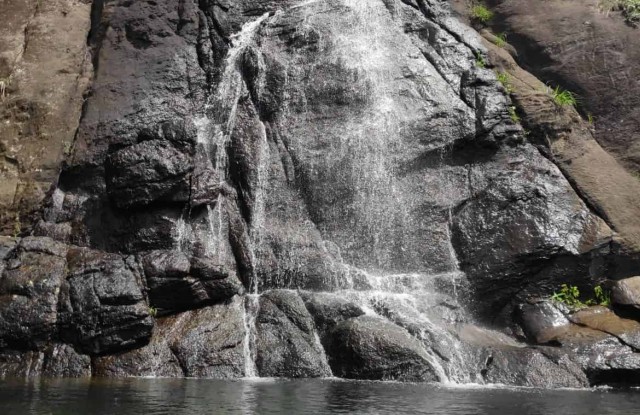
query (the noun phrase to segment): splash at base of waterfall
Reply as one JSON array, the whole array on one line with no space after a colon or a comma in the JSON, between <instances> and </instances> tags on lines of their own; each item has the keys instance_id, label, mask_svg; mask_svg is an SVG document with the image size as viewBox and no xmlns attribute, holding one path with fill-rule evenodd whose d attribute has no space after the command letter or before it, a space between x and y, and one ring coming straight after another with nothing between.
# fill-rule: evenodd
<instances>
[{"instance_id":1,"label":"splash at base of waterfall","mask_svg":"<svg viewBox=\"0 0 640 415\"><path fill-rule=\"evenodd\" d=\"M255 361L256 347L256 330L255 321L259 311L259 295L255 294L249 294L245 296L244 307L244 320L245 338L243 343L244 345L244 356L245 378L258 378L259 376Z\"/></svg>"}]
</instances>

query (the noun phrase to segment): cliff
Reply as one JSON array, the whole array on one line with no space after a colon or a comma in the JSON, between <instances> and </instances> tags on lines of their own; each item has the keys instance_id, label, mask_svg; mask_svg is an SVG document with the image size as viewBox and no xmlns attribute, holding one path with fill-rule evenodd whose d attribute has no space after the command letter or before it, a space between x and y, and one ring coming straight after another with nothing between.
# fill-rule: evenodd
<instances>
[{"instance_id":1,"label":"cliff","mask_svg":"<svg viewBox=\"0 0 640 415\"><path fill-rule=\"evenodd\" d=\"M207 0L117 1L81 5L84 33L58 33L60 44L73 39L79 50L90 49L92 58L71 64L77 75L91 61L94 75L80 116L78 104L66 120L53 113L66 129L45 142L66 154L50 152L49 193L30 199L27 210L20 211L14 193L6 199L5 233L0 250L0 367L3 374L23 376L186 376L228 378L248 376L320 377L332 374L346 378L505 383L538 386L581 386L597 383L619 368L635 373L636 346L623 335L636 326L590 339L578 353L570 347L527 347L524 317L539 311L522 311L530 298L547 296L563 282L592 287L601 277L626 278L636 269L634 228L628 231L617 205L584 189L583 176L559 154L559 140L585 142L603 157L608 156L592 137L563 135L532 108L523 128L513 112L514 105L527 112L527 96L510 96L492 66L514 64L451 14L448 2L424 0L230 1ZM80 103L85 78L59 81L62 102ZM595 365L599 342L606 342L626 364ZM5 109L29 94L26 86L18 86L2 99ZM2 173L20 182L39 168L19 162L23 174ZM12 212L31 218L13 236ZM22 151L21 156L44 163L38 152ZM28 26L40 18L54 24L37 8ZM62 95L62 87L75 91L72 100ZM493 325L508 334L493 332L479 326ZM19 128L11 118L5 128Z\"/></svg>"}]
</instances>

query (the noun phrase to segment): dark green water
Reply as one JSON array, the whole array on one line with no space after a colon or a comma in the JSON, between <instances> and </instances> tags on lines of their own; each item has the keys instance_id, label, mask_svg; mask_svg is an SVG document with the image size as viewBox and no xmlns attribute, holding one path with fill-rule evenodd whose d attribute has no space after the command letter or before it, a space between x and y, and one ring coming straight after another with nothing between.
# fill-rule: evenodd
<instances>
[{"instance_id":1,"label":"dark green water","mask_svg":"<svg viewBox=\"0 0 640 415\"><path fill-rule=\"evenodd\" d=\"M124 380L61 381L53 380L24 382L16 381L4 381L0 383L0 415L19 414L170 414L174 415L223 414L318 414L341 413L374 414L491 414L502 415L597 414L640 415L640 391L634 390L619 391L607 390L554 390L479 388L452 388L413 384L311 380L220 381L208 380L128 379Z\"/></svg>"}]
</instances>

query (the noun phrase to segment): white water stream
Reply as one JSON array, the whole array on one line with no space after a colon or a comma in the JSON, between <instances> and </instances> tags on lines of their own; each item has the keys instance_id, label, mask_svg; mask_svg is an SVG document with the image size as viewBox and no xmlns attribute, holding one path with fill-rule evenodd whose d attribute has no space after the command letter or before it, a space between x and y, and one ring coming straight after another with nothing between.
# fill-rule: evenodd
<instances>
[{"instance_id":1,"label":"white water stream","mask_svg":"<svg viewBox=\"0 0 640 415\"><path fill-rule=\"evenodd\" d=\"M390 256L389 247L379 229L387 231L397 222L410 229L409 208L402 204L393 164L389 157L390 149L400 145L396 137L407 120L404 108L398 106L394 99L397 94L389 80L396 75L394 71L397 64L387 50L397 45L390 45L383 30L371 30L372 26L385 27L388 23L388 13L381 0L341 0L332 2L348 7L356 17L350 29L337 34L333 44L336 62L348 68L366 81L367 91L353 91L367 96L369 117L364 124L360 118L345 126L344 139L334 144L340 153L357 155L358 159L352 163L351 177L359 191L354 197L364 231L373 236L373 250L382 263ZM357 273L369 286L362 290L354 280L330 293L358 304L366 313L384 317L403 327L424 343L426 355L442 383L472 382L464 368L464 355L453 329L459 317L455 312L443 316L444 304L457 306L458 286L464 281L453 246L449 243L447 268L450 272L437 275L425 273L375 275L359 269ZM220 80L202 117L197 119L199 156L206 159L219 185L224 187L229 175L229 162L226 149L235 126L238 103L244 88L240 65L243 54L249 47L257 47L256 40L271 17L267 14L245 24L240 32L232 37ZM255 273L248 284L248 293L245 297L245 336L244 345L245 377L259 377L255 362L256 344L255 321L259 311L258 281ZM254 197L254 208L249 230L251 243L255 248L262 243L265 216L264 187L260 184L266 181L269 148L264 130L258 150L258 184ZM217 203L207 206L207 254L218 257L225 239L223 195L219 193ZM194 231L184 219L175 231L177 244L182 250ZM439 280L452 288L450 294L442 294L436 284ZM443 231L450 242L451 208ZM318 5L321 1L312 0L298 3L294 8ZM441 189L436 198L446 198L447 189ZM322 349L316 332L317 346ZM420 91L425 96L430 91Z\"/></svg>"}]
</instances>

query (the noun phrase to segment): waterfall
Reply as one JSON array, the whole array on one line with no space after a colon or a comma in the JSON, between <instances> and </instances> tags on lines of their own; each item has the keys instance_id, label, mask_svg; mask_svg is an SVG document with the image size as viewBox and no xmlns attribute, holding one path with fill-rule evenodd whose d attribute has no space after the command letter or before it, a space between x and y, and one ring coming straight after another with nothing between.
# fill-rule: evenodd
<instances>
[{"instance_id":1,"label":"waterfall","mask_svg":"<svg viewBox=\"0 0 640 415\"><path fill-rule=\"evenodd\" d=\"M216 201L206 205L205 226L189 223L188 217L190 213L188 209L179 220L174 232L177 248L186 251L193 250L195 241L200 240L204 248L204 254L208 257L219 260L224 257L223 247L228 243L228 229L226 229L224 186L228 186L229 174L228 146L235 126L238 104L245 88L243 76L241 72L241 61L246 48L251 47L260 28L270 15L266 13L257 19L247 22L237 34L231 36L230 40L231 46L224 61L219 82L210 95L202 115L193 119L197 130L197 166L204 171L210 172L211 181L208 185L218 185ZM258 312L259 300L257 279L254 273L248 282L247 287L249 293L245 299L244 325L245 333L244 347L245 367L245 376L250 378L258 376L255 364L255 320ZM264 198L260 183L264 181L268 148L264 130L258 156L258 188L255 195L255 207L249 231L250 243L252 247L259 243L264 215ZM254 248L250 248L251 261L255 264Z\"/></svg>"},{"instance_id":2,"label":"waterfall","mask_svg":"<svg viewBox=\"0 0 640 415\"><path fill-rule=\"evenodd\" d=\"M370 244L370 256L362 258L357 251L340 260L340 268L346 270L347 279L335 279L335 284L327 289L328 293L355 303L368 314L382 317L405 329L423 344L425 353L438 379L444 383L473 381L465 367L465 352L456 333L456 325L468 322L459 303L459 294L465 283L451 239L452 210L459 191L450 179L444 165L447 144L436 140L423 145L426 151L440 151L441 161L433 182L425 185L433 204L439 208L439 222L433 225L443 237L434 248L408 258L414 262L406 273L391 272L403 259L406 251L432 242L420 240L418 229L427 227L412 215L417 202L407 195L407 184L400 181L396 156L402 149L405 129L415 115L407 114L397 90L396 80L401 78L391 50L400 46L391 44L380 29L389 25L389 12L381 0L335 0L330 5L340 4L354 17L350 27L328 27L334 36L329 58L333 64L352 74L355 81L351 92L363 102L364 109L345 122L335 142L330 143L331 152L325 161L327 170L346 164L338 178L353 188L353 228L332 228L318 226L323 237L339 246L348 244L355 236ZM238 104L245 85L241 71L241 60L247 48L256 47L256 39L270 15L266 14L245 24L240 32L232 37L220 79L203 116L197 120L199 157L204 160L221 188L228 179L229 162L226 149L235 126ZM265 217L269 215L265 202L265 189L268 178L269 143L263 126L256 151L257 185L253 195L253 206L249 229L251 263L257 264L255 251L261 246L264 235ZM244 305L244 351L245 377L259 377L256 367L256 323L260 301L256 270L248 282ZM207 206L207 250L210 255L219 254L219 248L225 236L223 228L223 197L220 192L216 203ZM428 102L428 94L441 92L427 82L415 95ZM296 258L287 252L282 252L277 266L295 267ZM295 9L325 7L325 2L311 0L294 5ZM328 213L326 222L343 220L340 209ZM428 61L416 60L417 72L428 72ZM182 223L178 232L182 242L189 233L188 224ZM309 11L300 23L302 31L313 14ZM315 332L316 347L322 351L320 339ZM431 261L430 254L442 255ZM330 47L319 41L321 47Z\"/></svg>"},{"instance_id":3,"label":"waterfall","mask_svg":"<svg viewBox=\"0 0 640 415\"><path fill-rule=\"evenodd\" d=\"M256 348L255 341L255 322L259 309L259 295L255 294L247 294L245 297L244 330L245 328L244 351L245 378L255 378L259 376L255 362L255 352Z\"/></svg>"}]
</instances>

